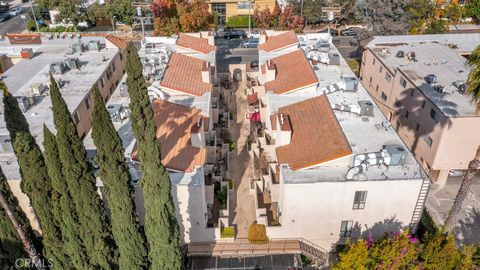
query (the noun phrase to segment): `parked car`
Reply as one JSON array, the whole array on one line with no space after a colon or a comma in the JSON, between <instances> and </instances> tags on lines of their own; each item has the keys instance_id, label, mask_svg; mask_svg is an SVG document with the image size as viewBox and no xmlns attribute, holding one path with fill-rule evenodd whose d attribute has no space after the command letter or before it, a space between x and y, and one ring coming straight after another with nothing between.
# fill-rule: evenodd
<instances>
[{"instance_id":1,"label":"parked car","mask_svg":"<svg viewBox=\"0 0 480 270\"><path fill-rule=\"evenodd\" d=\"M254 48L258 47L259 43L259 39L257 38L251 38L249 39L243 43L242 47L247 48Z\"/></svg>"},{"instance_id":2,"label":"parked car","mask_svg":"<svg viewBox=\"0 0 480 270\"><path fill-rule=\"evenodd\" d=\"M2 22L6 21L10 18L10 14L8 13L0 13L0 22Z\"/></svg>"},{"instance_id":3,"label":"parked car","mask_svg":"<svg viewBox=\"0 0 480 270\"><path fill-rule=\"evenodd\" d=\"M22 8L18 7L10 9L9 14L12 16L16 16L22 13L23 13L23 12Z\"/></svg>"},{"instance_id":4,"label":"parked car","mask_svg":"<svg viewBox=\"0 0 480 270\"><path fill-rule=\"evenodd\" d=\"M330 28L331 29L326 28L326 29L320 31L317 33L330 33L331 36L338 36L339 32L338 34L338 30Z\"/></svg>"},{"instance_id":5,"label":"parked car","mask_svg":"<svg viewBox=\"0 0 480 270\"><path fill-rule=\"evenodd\" d=\"M455 177L459 177L464 175L465 171L461 170L450 170L449 172L449 176Z\"/></svg>"},{"instance_id":6,"label":"parked car","mask_svg":"<svg viewBox=\"0 0 480 270\"><path fill-rule=\"evenodd\" d=\"M252 39L253 38L257 38L257 40L260 36L260 31L258 30L254 31L252 31L248 34L248 38Z\"/></svg>"},{"instance_id":7,"label":"parked car","mask_svg":"<svg viewBox=\"0 0 480 270\"><path fill-rule=\"evenodd\" d=\"M245 31L243 30L235 30L231 31L225 32L224 37L227 39L242 38L246 38L247 36Z\"/></svg>"},{"instance_id":8,"label":"parked car","mask_svg":"<svg viewBox=\"0 0 480 270\"><path fill-rule=\"evenodd\" d=\"M258 69L259 67L259 61L257 60L253 60L255 61L250 62L250 68L253 69Z\"/></svg>"},{"instance_id":9,"label":"parked car","mask_svg":"<svg viewBox=\"0 0 480 270\"><path fill-rule=\"evenodd\" d=\"M359 31L359 28L349 27L351 28L344 29L340 31L340 34L343 36L357 36Z\"/></svg>"}]
</instances>

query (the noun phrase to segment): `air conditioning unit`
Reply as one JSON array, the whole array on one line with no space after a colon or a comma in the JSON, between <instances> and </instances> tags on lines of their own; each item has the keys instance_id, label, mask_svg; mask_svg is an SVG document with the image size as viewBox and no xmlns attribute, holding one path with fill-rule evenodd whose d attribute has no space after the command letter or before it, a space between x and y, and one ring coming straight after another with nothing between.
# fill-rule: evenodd
<instances>
[{"instance_id":1,"label":"air conditioning unit","mask_svg":"<svg viewBox=\"0 0 480 270\"><path fill-rule=\"evenodd\" d=\"M436 83L437 81L437 76L433 74L430 74L426 76L425 79L427 83L431 85Z\"/></svg>"},{"instance_id":2,"label":"air conditioning unit","mask_svg":"<svg viewBox=\"0 0 480 270\"><path fill-rule=\"evenodd\" d=\"M459 80L457 81L456 81L452 84L459 90L457 91L463 95L464 94L465 94L467 87L467 83L466 85L465 81Z\"/></svg>"},{"instance_id":3,"label":"air conditioning unit","mask_svg":"<svg viewBox=\"0 0 480 270\"><path fill-rule=\"evenodd\" d=\"M55 62L51 64L50 65L50 72L53 74L63 74L67 69L66 65L62 62Z\"/></svg>"},{"instance_id":4,"label":"air conditioning unit","mask_svg":"<svg viewBox=\"0 0 480 270\"><path fill-rule=\"evenodd\" d=\"M66 59L65 63L71 70L75 69L79 69L80 65L80 62L78 58L67 58L67 61Z\"/></svg>"},{"instance_id":5,"label":"air conditioning unit","mask_svg":"<svg viewBox=\"0 0 480 270\"><path fill-rule=\"evenodd\" d=\"M360 106L360 116L374 116L373 110L374 108L374 106L372 102L367 100L361 100L357 102Z\"/></svg>"},{"instance_id":6,"label":"air conditioning unit","mask_svg":"<svg viewBox=\"0 0 480 270\"><path fill-rule=\"evenodd\" d=\"M89 42L88 45L89 50L91 50L94 51L92 50L100 51L100 42L98 41L93 41L93 40Z\"/></svg>"},{"instance_id":7,"label":"air conditioning unit","mask_svg":"<svg viewBox=\"0 0 480 270\"><path fill-rule=\"evenodd\" d=\"M27 99L27 97L23 96L17 96L15 97L18 103L20 110L25 113L28 109L29 109L30 105Z\"/></svg>"},{"instance_id":8,"label":"air conditioning unit","mask_svg":"<svg viewBox=\"0 0 480 270\"><path fill-rule=\"evenodd\" d=\"M356 92L358 89L358 80L354 77L344 77L343 80L345 83L345 87L344 91Z\"/></svg>"},{"instance_id":9,"label":"air conditioning unit","mask_svg":"<svg viewBox=\"0 0 480 270\"><path fill-rule=\"evenodd\" d=\"M396 57L399 58L404 58L405 54L406 53L402 50L401 50L397 52Z\"/></svg>"},{"instance_id":10,"label":"air conditioning unit","mask_svg":"<svg viewBox=\"0 0 480 270\"><path fill-rule=\"evenodd\" d=\"M116 122L121 121L125 119L129 116L128 113L128 111L120 104L111 104L107 106L107 109L112 120Z\"/></svg>"},{"instance_id":11,"label":"air conditioning unit","mask_svg":"<svg viewBox=\"0 0 480 270\"><path fill-rule=\"evenodd\" d=\"M338 53L330 53L328 54L329 60L329 65L340 65L340 57Z\"/></svg>"},{"instance_id":12,"label":"air conditioning unit","mask_svg":"<svg viewBox=\"0 0 480 270\"><path fill-rule=\"evenodd\" d=\"M440 93L442 93L446 90L445 89L443 86L439 85L434 85L433 88L434 90Z\"/></svg>"}]
</instances>

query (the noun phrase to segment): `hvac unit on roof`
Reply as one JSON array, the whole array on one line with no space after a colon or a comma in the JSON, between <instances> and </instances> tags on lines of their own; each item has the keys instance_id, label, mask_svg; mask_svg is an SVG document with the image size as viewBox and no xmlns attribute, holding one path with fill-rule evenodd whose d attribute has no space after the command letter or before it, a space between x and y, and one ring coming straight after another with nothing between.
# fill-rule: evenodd
<instances>
[{"instance_id":1,"label":"hvac unit on roof","mask_svg":"<svg viewBox=\"0 0 480 270\"><path fill-rule=\"evenodd\" d=\"M343 80L345 83L345 87L344 91L355 92L358 90L358 80L354 77L344 77Z\"/></svg>"},{"instance_id":2,"label":"hvac unit on roof","mask_svg":"<svg viewBox=\"0 0 480 270\"><path fill-rule=\"evenodd\" d=\"M338 53L328 53L329 63L329 65L340 65L340 57Z\"/></svg>"},{"instance_id":3,"label":"hvac unit on roof","mask_svg":"<svg viewBox=\"0 0 480 270\"><path fill-rule=\"evenodd\" d=\"M128 112L121 104L111 104L107 106L107 111L108 111L111 118L114 122L118 122L123 120L127 118L129 113Z\"/></svg>"},{"instance_id":4,"label":"hvac unit on roof","mask_svg":"<svg viewBox=\"0 0 480 270\"><path fill-rule=\"evenodd\" d=\"M368 100L362 100L358 101L358 103L360 106L360 116L374 116L373 109L374 107L372 102Z\"/></svg>"},{"instance_id":5,"label":"hvac unit on roof","mask_svg":"<svg viewBox=\"0 0 480 270\"><path fill-rule=\"evenodd\" d=\"M13 149L11 140L9 135L0 135L0 152L3 153L13 153Z\"/></svg>"},{"instance_id":6,"label":"hvac unit on roof","mask_svg":"<svg viewBox=\"0 0 480 270\"><path fill-rule=\"evenodd\" d=\"M28 109L29 109L30 105L28 102L27 97L23 96L17 96L15 97L18 103L20 110L25 113Z\"/></svg>"},{"instance_id":7,"label":"hvac unit on roof","mask_svg":"<svg viewBox=\"0 0 480 270\"><path fill-rule=\"evenodd\" d=\"M397 52L396 57L399 58L404 58L405 54L406 53L402 50L401 50Z\"/></svg>"},{"instance_id":8,"label":"hvac unit on roof","mask_svg":"<svg viewBox=\"0 0 480 270\"><path fill-rule=\"evenodd\" d=\"M436 84L438 85L434 85L433 88L434 90L440 93L442 93L446 90L445 89L443 86Z\"/></svg>"},{"instance_id":9,"label":"hvac unit on roof","mask_svg":"<svg viewBox=\"0 0 480 270\"><path fill-rule=\"evenodd\" d=\"M431 85L436 83L437 81L437 76L433 74L430 74L426 76L425 79L427 83Z\"/></svg>"},{"instance_id":10,"label":"hvac unit on roof","mask_svg":"<svg viewBox=\"0 0 480 270\"><path fill-rule=\"evenodd\" d=\"M71 45L71 47L72 53L81 52L83 52L85 48L84 47L83 43L81 42L77 43L75 43Z\"/></svg>"},{"instance_id":11,"label":"hvac unit on roof","mask_svg":"<svg viewBox=\"0 0 480 270\"><path fill-rule=\"evenodd\" d=\"M98 41L91 40L90 42L89 40L88 46L89 50L90 50L94 51L92 50L100 51L100 42Z\"/></svg>"},{"instance_id":12,"label":"hvac unit on roof","mask_svg":"<svg viewBox=\"0 0 480 270\"><path fill-rule=\"evenodd\" d=\"M55 62L51 64L50 65L50 72L53 74L63 74L67 69L66 65L62 62Z\"/></svg>"},{"instance_id":13,"label":"hvac unit on roof","mask_svg":"<svg viewBox=\"0 0 480 270\"><path fill-rule=\"evenodd\" d=\"M416 56L415 52L411 52L407 54L408 58L408 60L413 62L417 62Z\"/></svg>"},{"instance_id":14,"label":"hvac unit on roof","mask_svg":"<svg viewBox=\"0 0 480 270\"><path fill-rule=\"evenodd\" d=\"M466 85L465 81L459 80L456 81L452 84L457 88L458 92L462 94L462 95L465 94L467 87L467 83Z\"/></svg>"},{"instance_id":15,"label":"hvac unit on roof","mask_svg":"<svg viewBox=\"0 0 480 270\"><path fill-rule=\"evenodd\" d=\"M75 69L79 69L80 65L80 62L78 58L73 58L73 57L71 58L67 58L65 62L65 63L71 70Z\"/></svg>"},{"instance_id":16,"label":"hvac unit on roof","mask_svg":"<svg viewBox=\"0 0 480 270\"><path fill-rule=\"evenodd\" d=\"M38 95L42 95L45 90L45 86L41 83L36 83L31 85L31 90L33 94Z\"/></svg>"}]
</instances>

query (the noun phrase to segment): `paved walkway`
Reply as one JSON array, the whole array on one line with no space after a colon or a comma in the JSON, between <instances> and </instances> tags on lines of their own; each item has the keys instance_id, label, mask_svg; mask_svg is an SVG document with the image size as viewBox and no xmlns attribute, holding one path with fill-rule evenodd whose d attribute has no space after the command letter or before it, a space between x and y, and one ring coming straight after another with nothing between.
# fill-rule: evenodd
<instances>
[{"instance_id":1,"label":"paved walkway","mask_svg":"<svg viewBox=\"0 0 480 270\"><path fill-rule=\"evenodd\" d=\"M249 192L250 179L253 174L250 158L247 147L249 131L245 117L247 108L246 97L243 92L245 86L243 82L242 84L238 86L235 94L236 102L232 102L231 111L235 112L233 123L229 129L231 139L236 143L236 149L230 153L229 175L234 181L234 195L230 197L230 224L233 224L236 228L237 233L236 238L244 238L248 237L248 231L249 225L253 224L256 219L255 212L254 197Z\"/></svg>"},{"instance_id":2,"label":"paved walkway","mask_svg":"<svg viewBox=\"0 0 480 270\"><path fill-rule=\"evenodd\" d=\"M457 243L462 244L478 244L480 241L480 175L476 175L470 189L472 192L468 196L464 202L461 213L460 212L454 232ZM442 225L446 219L450 210L461 183L463 177L450 177L443 188L435 184L432 184L426 204L428 210L434 220L437 224Z\"/></svg>"}]
</instances>

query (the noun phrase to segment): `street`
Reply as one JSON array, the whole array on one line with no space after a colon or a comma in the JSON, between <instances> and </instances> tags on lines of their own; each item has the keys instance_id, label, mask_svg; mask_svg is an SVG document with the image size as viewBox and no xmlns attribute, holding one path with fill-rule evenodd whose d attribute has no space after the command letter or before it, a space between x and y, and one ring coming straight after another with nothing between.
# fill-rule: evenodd
<instances>
[{"instance_id":1,"label":"street","mask_svg":"<svg viewBox=\"0 0 480 270\"><path fill-rule=\"evenodd\" d=\"M356 37L348 36L336 36L338 37L333 37L333 42L342 56L346 59L349 58L359 59L362 55L362 51L360 50L359 46L351 46L350 41L354 39Z\"/></svg>"},{"instance_id":2,"label":"street","mask_svg":"<svg viewBox=\"0 0 480 270\"><path fill-rule=\"evenodd\" d=\"M245 48L241 47L242 43L248 39L232 39L228 40L223 38L219 38L214 41L218 49L217 52L217 64L218 72L223 73L229 71L227 67L231 64L237 64L244 63L248 65L251 61L258 60L258 52L257 48Z\"/></svg>"},{"instance_id":3,"label":"street","mask_svg":"<svg viewBox=\"0 0 480 270\"><path fill-rule=\"evenodd\" d=\"M11 16L8 21L0 22L0 36L2 36L8 33L20 33L24 31L26 29L25 22L21 17L21 15L26 15L28 21L27 7L30 7L29 6L28 2L23 4L22 4L20 0L17 0L13 1L6 1L10 3L10 8L17 7L22 7L24 11L24 13L15 16Z\"/></svg>"}]
</instances>

